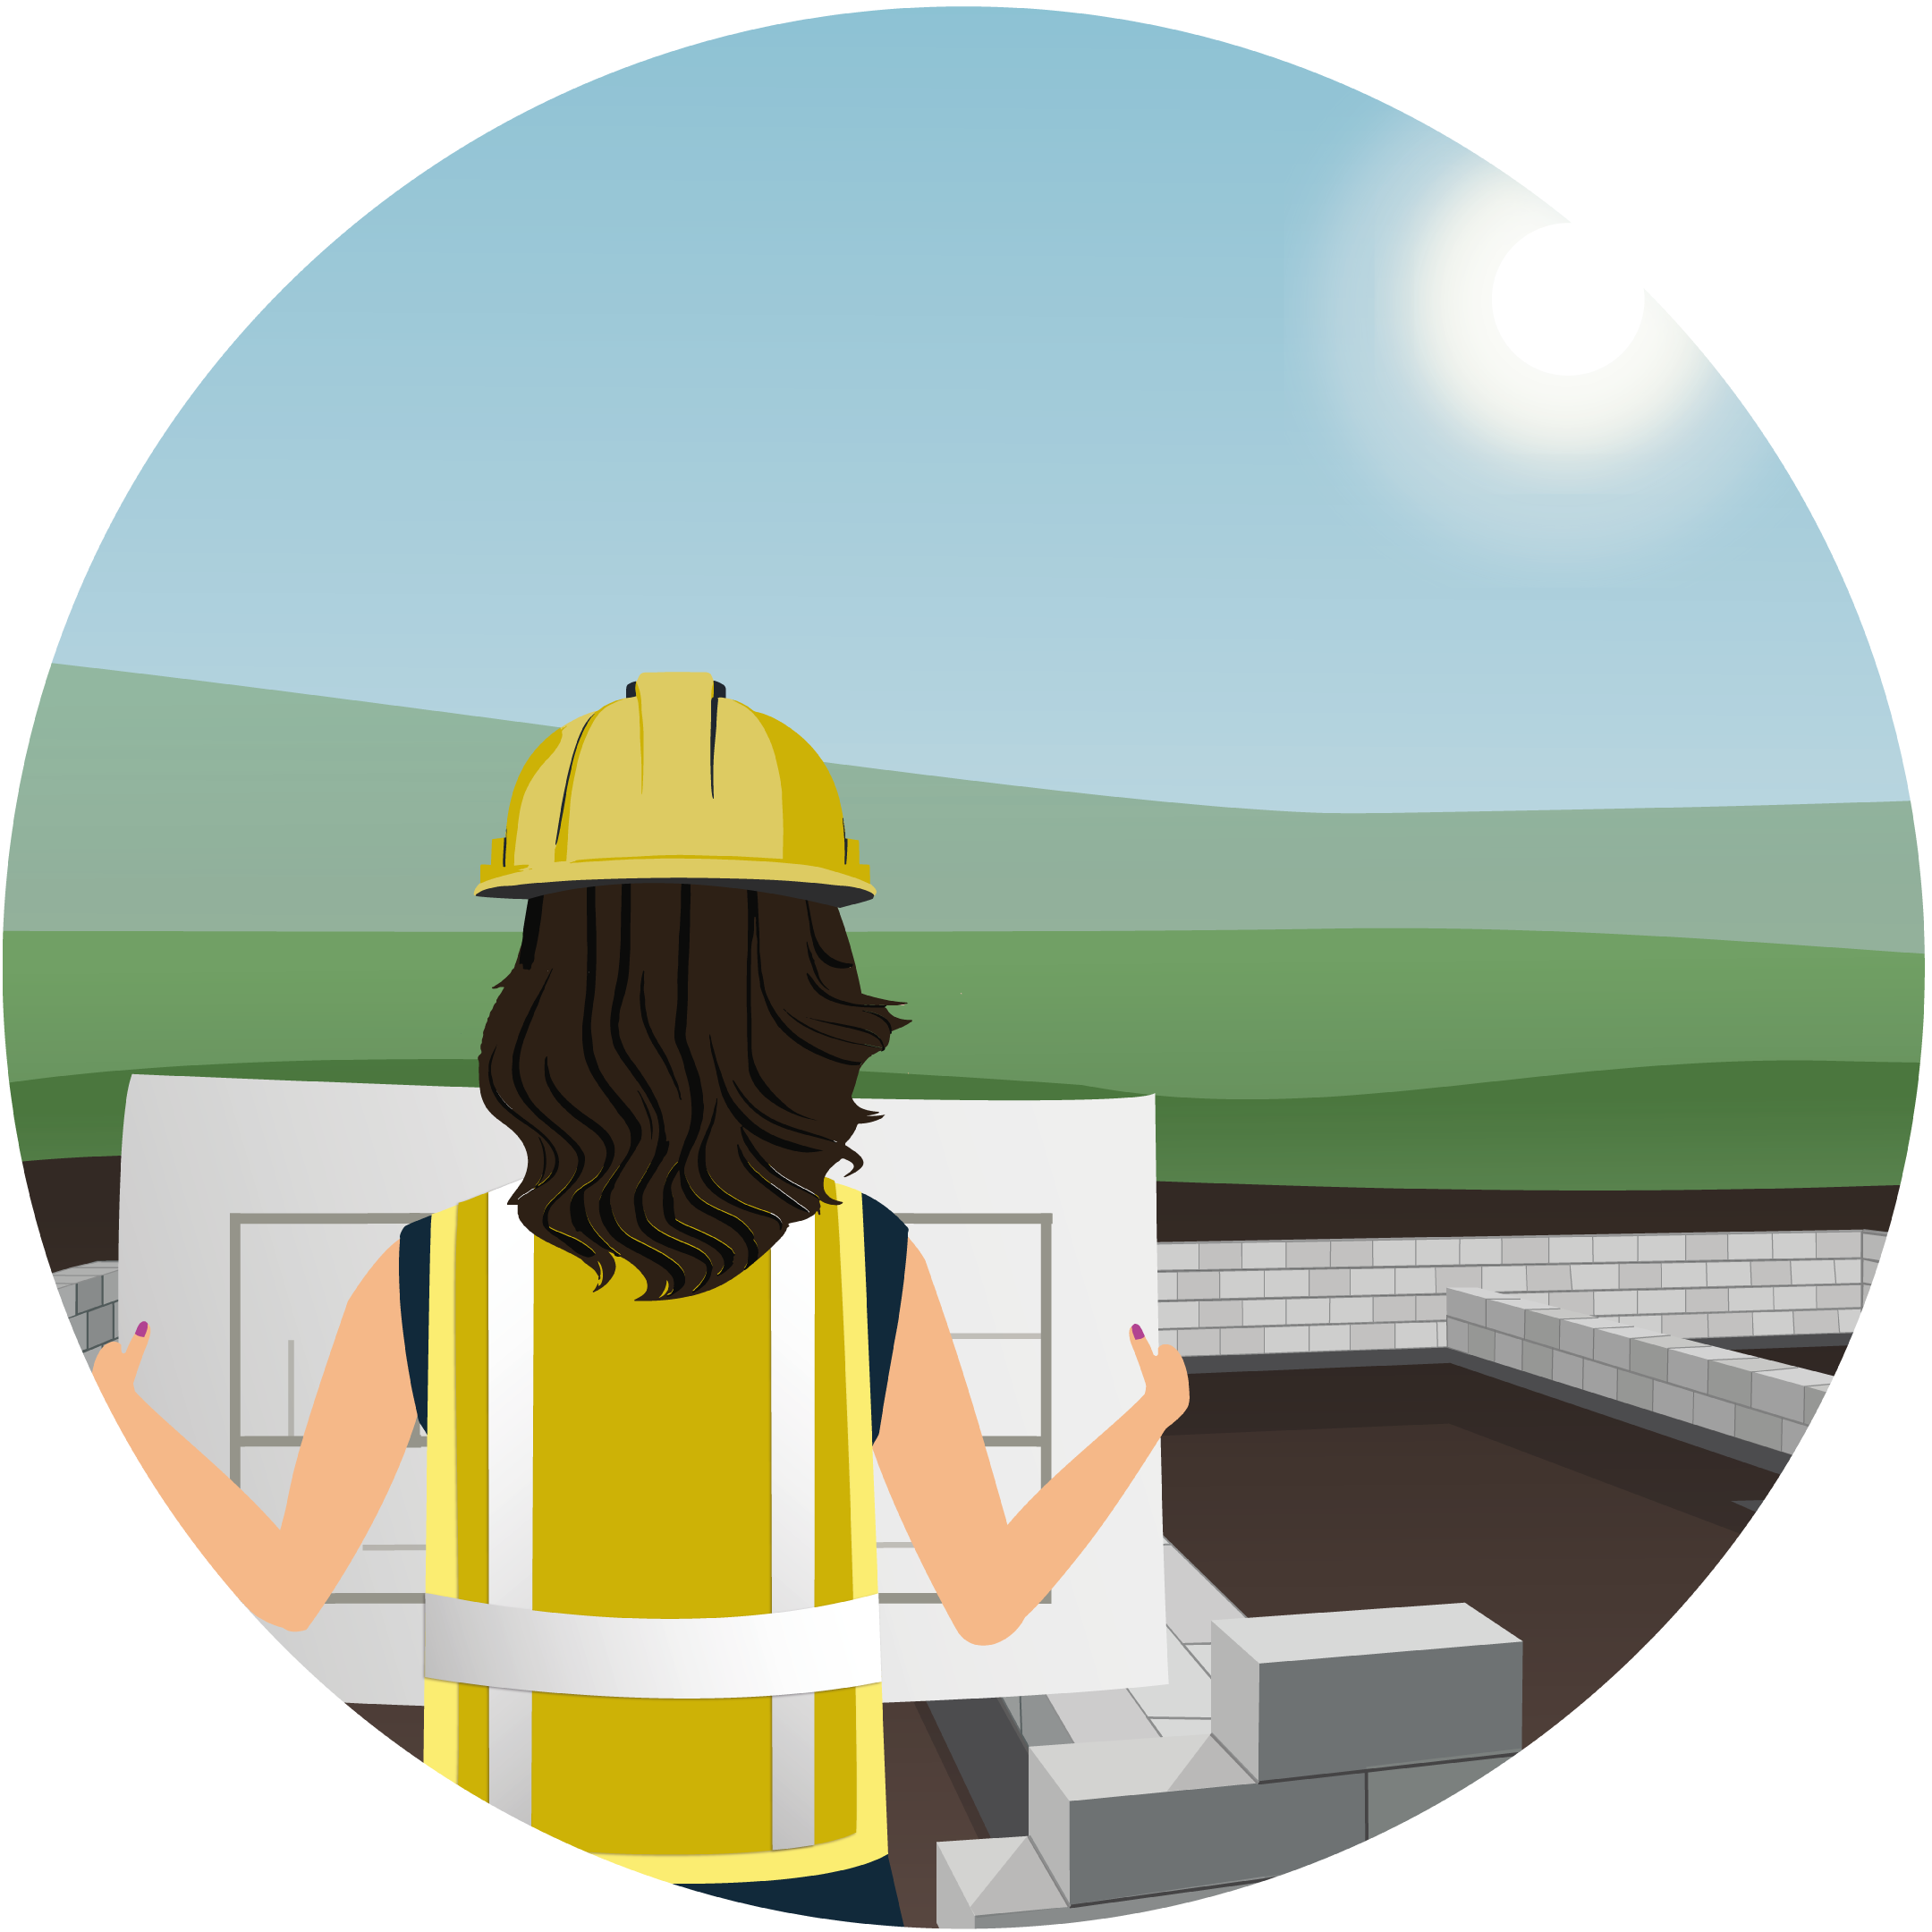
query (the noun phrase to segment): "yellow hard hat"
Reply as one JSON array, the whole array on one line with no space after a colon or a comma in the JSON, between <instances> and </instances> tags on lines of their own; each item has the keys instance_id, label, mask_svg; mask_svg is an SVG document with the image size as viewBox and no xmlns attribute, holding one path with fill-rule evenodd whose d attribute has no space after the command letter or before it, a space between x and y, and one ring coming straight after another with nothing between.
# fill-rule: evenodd
<instances>
[{"instance_id":1,"label":"yellow hard hat","mask_svg":"<svg viewBox=\"0 0 1932 1932\"><path fill-rule=\"evenodd\" d=\"M529 758L511 795L504 838L494 841L476 895L518 898L601 883L665 881L727 885L847 906L875 896L856 842L846 838L836 786L825 764L808 743L784 724L727 698L724 686L704 674L663 673L640 675L620 699L573 721L544 741Z\"/></svg>"}]
</instances>

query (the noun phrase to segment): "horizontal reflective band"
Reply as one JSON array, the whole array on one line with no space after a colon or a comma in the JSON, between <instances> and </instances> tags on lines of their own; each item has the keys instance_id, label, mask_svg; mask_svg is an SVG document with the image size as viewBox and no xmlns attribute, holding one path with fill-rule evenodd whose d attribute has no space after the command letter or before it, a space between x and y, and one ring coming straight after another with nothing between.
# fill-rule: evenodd
<instances>
[{"instance_id":1,"label":"horizontal reflective band","mask_svg":"<svg viewBox=\"0 0 1932 1932\"><path fill-rule=\"evenodd\" d=\"M843 1603L767 1614L691 1619L643 1619L553 1613L430 1595L424 1601L424 1676L437 1681L557 1694L653 1699L724 1699L793 1695L879 1682L881 1676L878 1598L873 1595Z\"/></svg>"}]
</instances>

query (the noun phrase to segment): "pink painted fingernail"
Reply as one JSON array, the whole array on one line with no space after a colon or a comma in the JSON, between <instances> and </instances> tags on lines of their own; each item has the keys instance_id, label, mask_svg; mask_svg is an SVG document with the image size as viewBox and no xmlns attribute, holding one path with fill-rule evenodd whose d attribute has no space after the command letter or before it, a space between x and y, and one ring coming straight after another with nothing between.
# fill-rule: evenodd
<instances>
[{"instance_id":1,"label":"pink painted fingernail","mask_svg":"<svg viewBox=\"0 0 1932 1932\"><path fill-rule=\"evenodd\" d=\"M1132 1339L1140 1340L1145 1340L1144 1333L1140 1324L1133 1324L1131 1329Z\"/></svg>"},{"instance_id":2,"label":"pink painted fingernail","mask_svg":"<svg viewBox=\"0 0 1932 1932\"><path fill-rule=\"evenodd\" d=\"M135 1332L136 1338L145 1337L148 1333L148 1325L145 1320L139 1324Z\"/></svg>"}]
</instances>

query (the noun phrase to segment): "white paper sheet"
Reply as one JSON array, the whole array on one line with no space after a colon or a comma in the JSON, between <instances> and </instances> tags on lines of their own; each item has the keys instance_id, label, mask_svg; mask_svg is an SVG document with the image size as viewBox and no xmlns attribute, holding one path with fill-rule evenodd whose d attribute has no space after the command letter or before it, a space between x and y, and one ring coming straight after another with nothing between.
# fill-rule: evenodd
<instances>
[{"instance_id":1,"label":"white paper sheet","mask_svg":"<svg viewBox=\"0 0 1932 1932\"><path fill-rule=\"evenodd\" d=\"M153 1328L142 1392L196 1446L256 1487L293 1452L251 1445L300 1431L334 1325L360 1271L399 1222L517 1179L523 1154L470 1089L137 1076L131 1084L123 1145L121 1262L123 1305ZM1153 1100L1049 1102L882 1101L883 1120L862 1130L860 1187L912 1221L913 1237L929 1259L989 1435L1007 1439L988 1451L1010 1514L1038 1487L1043 1463L1063 1465L1139 1395L1128 1325L1155 1328ZM900 1700L1107 1688L1158 1676L1164 1644L1157 1455L1063 1580L1010 1640L989 1648L965 1644L936 1603L888 1603L882 1607L886 1697ZM419 1609L409 1605L337 1603L289 1648L343 1697L389 1701L419 1675ZM919 1596L930 1587L889 1509L881 1511L882 1590ZM412 1552L360 1555L343 1593L398 1594L421 1569ZM385 1515L420 1515L416 1498L393 1496ZM422 1457L409 1456L397 1484L420 1486Z\"/></svg>"}]
</instances>

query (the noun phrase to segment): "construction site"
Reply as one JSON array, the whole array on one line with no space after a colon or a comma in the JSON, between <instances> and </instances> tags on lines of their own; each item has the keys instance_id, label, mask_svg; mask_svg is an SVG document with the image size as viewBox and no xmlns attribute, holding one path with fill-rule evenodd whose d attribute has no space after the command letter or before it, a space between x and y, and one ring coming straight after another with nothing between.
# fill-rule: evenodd
<instances>
[{"instance_id":1,"label":"construction site","mask_svg":"<svg viewBox=\"0 0 1932 1932\"><path fill-rule=\"evenodd\" d=\"M1533 1742L1615 1674L1698 1587L1750 1521L1826 1394L1877 1269L1892 1190L1798 1190L1721 1195L1468 1195L1161 1186L1157 1295L1163 1335L1188 1356L1192 1402L1162 1444L1160 1471L1167 1667L1165 1681L1063 1693L887 1702L886 1767L892 1871L910 1925L1041 1925L1143 1911L1283 1874L1396 1826ZM118 1161L29 1163L28 1174L63 1307L89 1352L116 1335ZM401 1749L422 1754L420 1704L356 1700L359 1714ZM1393 1233L1318 1237L1313 1228L1379 1225Z\"/></svg>"}]
</instances>

